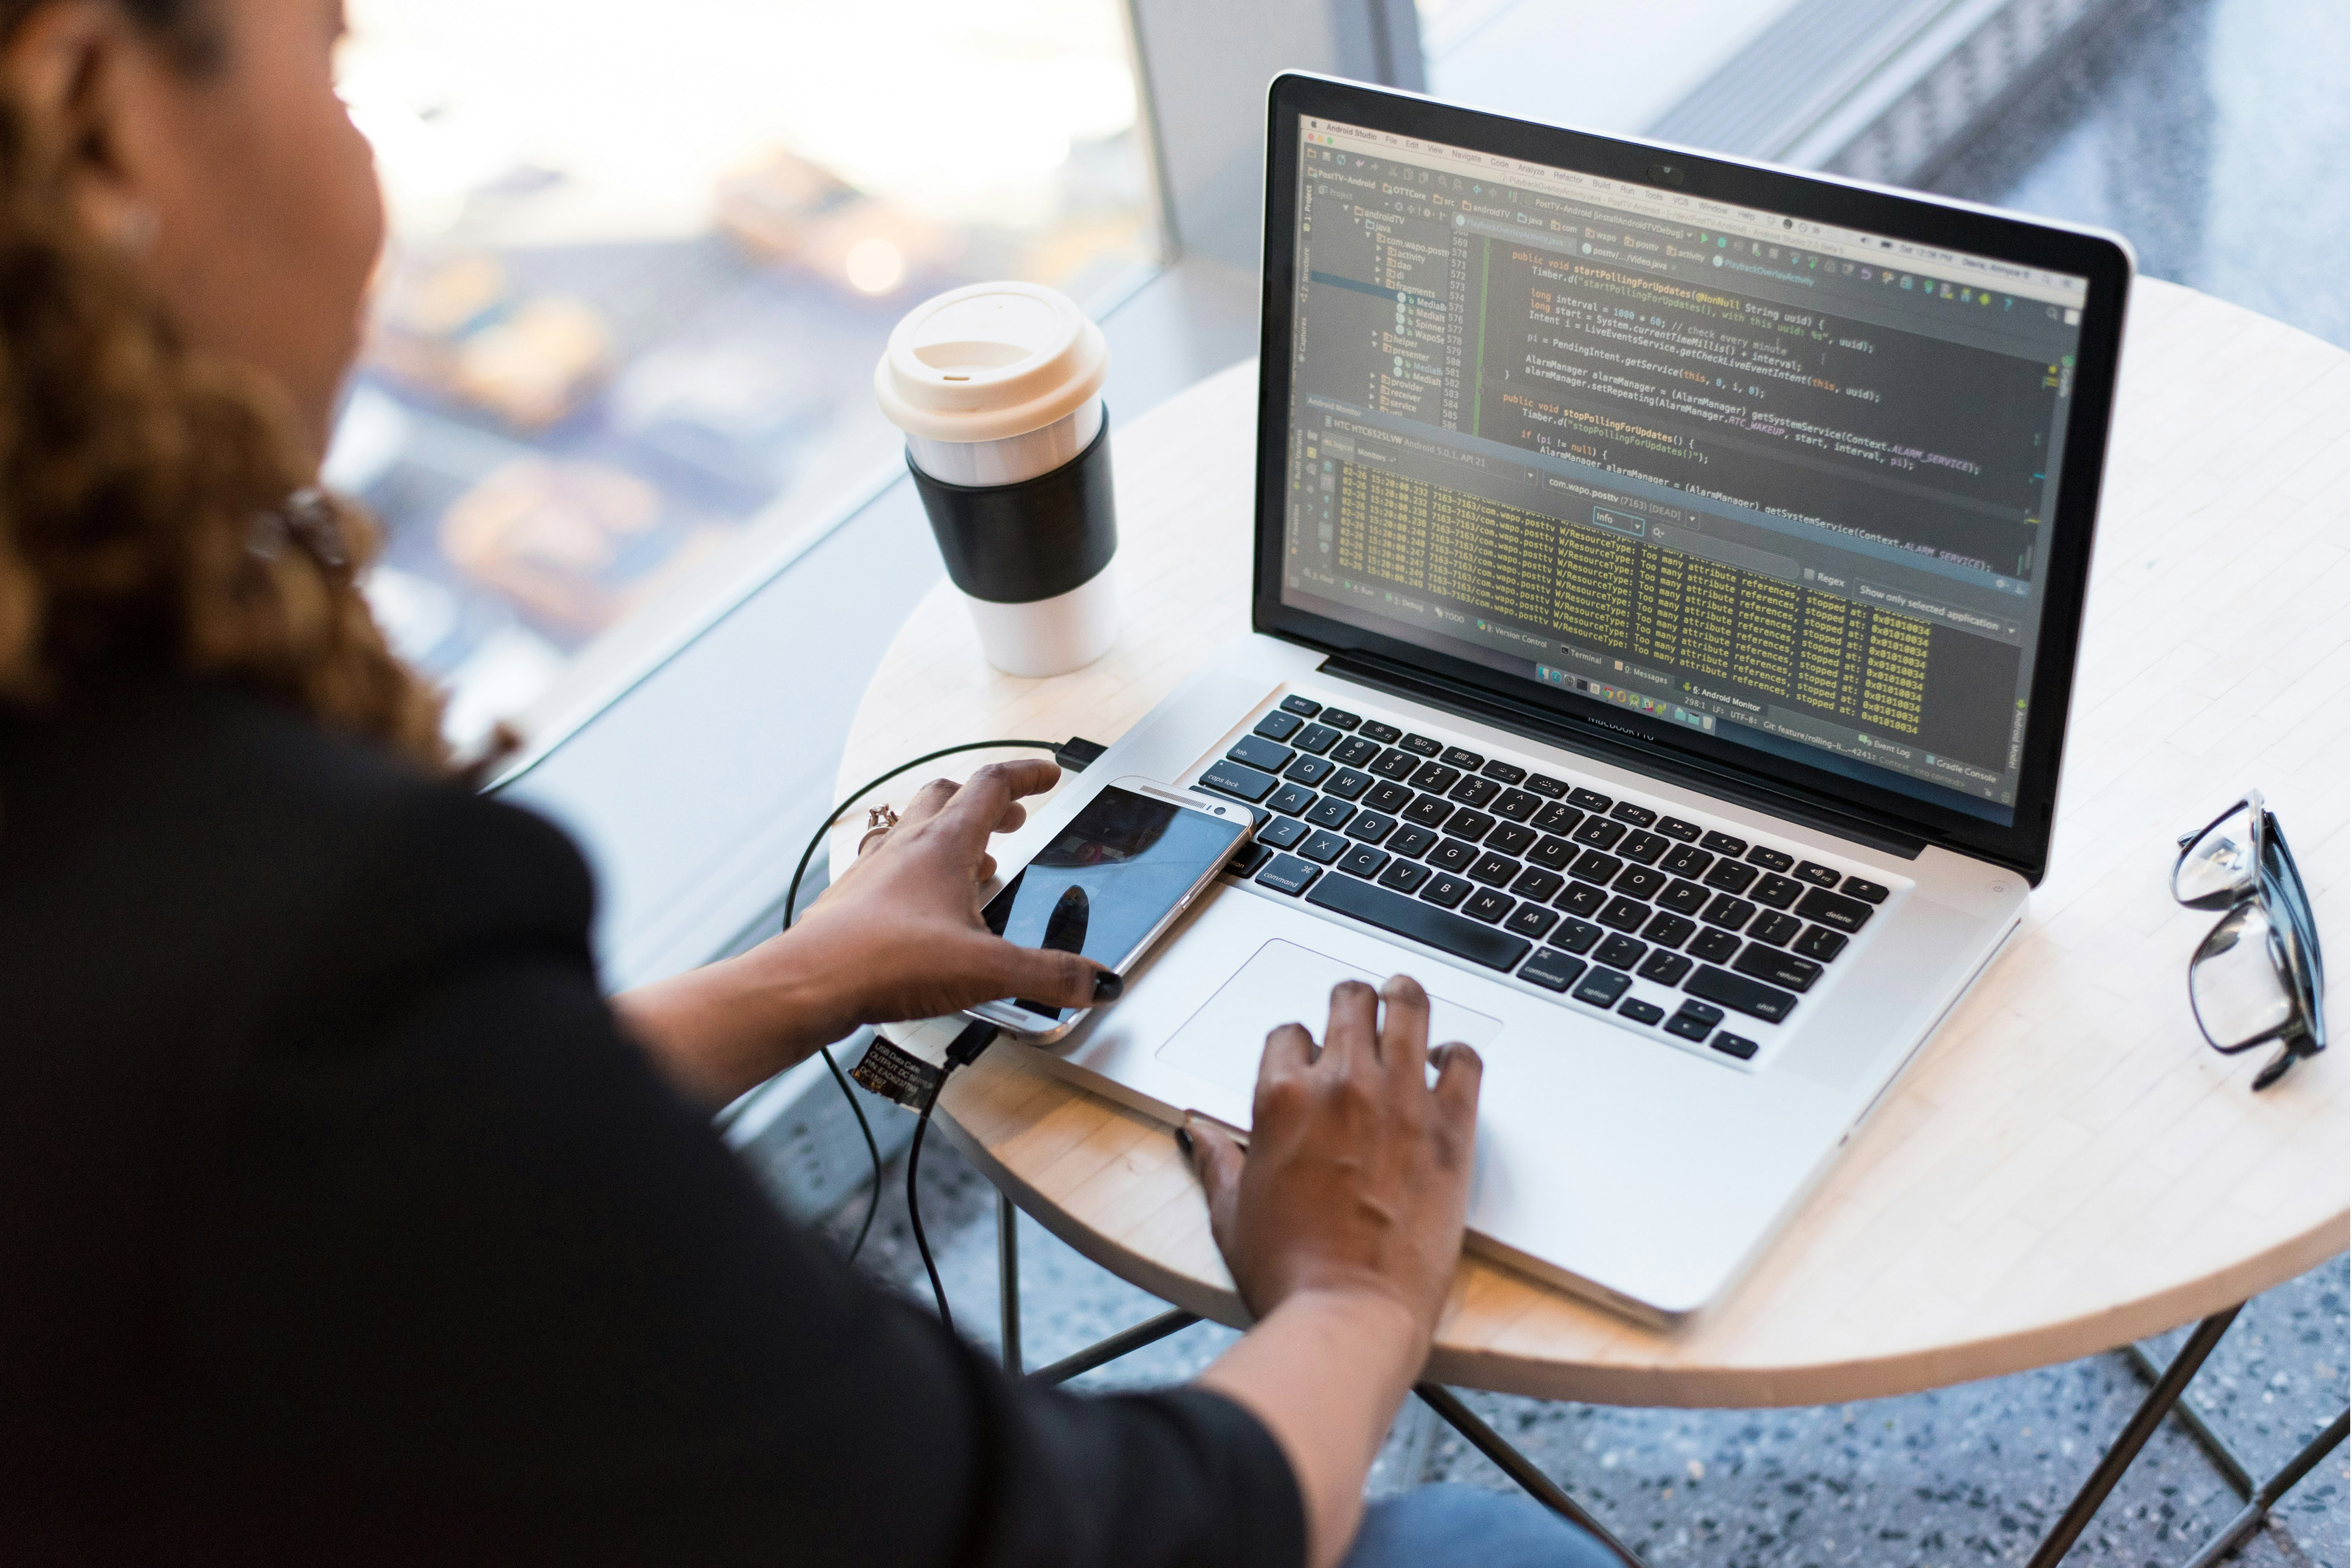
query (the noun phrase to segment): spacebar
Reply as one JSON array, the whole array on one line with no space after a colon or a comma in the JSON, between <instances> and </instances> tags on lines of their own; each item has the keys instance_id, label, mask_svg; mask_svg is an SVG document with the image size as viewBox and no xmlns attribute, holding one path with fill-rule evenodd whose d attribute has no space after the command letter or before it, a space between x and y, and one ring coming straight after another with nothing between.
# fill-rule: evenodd
<instances>
[{"instance_id":1,"label":"spacebar","mask_svg":"<svg viewBox=\"0 0 2352 1568\"><path fill-rule=\"evenodd\" d=\"M1508 972L1527 954L1532 945L1527 941L1420 901L1382 889L1350 876L1327 873L1307 892L1307 901L1343 913L1393 933L1499 971Z\"/></svg>"}]
</instances>

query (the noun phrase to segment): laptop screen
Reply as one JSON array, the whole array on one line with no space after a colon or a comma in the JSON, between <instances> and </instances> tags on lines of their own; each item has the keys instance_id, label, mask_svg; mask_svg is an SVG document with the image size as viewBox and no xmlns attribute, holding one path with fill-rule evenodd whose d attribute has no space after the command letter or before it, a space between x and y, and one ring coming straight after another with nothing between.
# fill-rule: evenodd
<instances>
[{"instance_id":1,"label":"laptop screen","mask_svg":"<svg viewBox=\"0 0 2352 1568\"><path fill-rule=\"evenodd\" d=\"M2087 279L1301 115L1282 604L2006 826L2015 805Z\"/></svg>"}]
</instances>

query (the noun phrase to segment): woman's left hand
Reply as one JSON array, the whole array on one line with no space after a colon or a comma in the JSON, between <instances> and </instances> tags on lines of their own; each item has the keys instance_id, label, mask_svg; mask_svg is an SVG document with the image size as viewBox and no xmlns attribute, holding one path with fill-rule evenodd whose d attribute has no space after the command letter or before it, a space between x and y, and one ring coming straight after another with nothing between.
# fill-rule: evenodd
<instances>
[{"instance_id":1,"label":"woman's left hand","mask_svg":"<svg viewBox=\"0 0 2352 1568\"><path fill-rule=\"evenodd\" d=\"M981 918L981 890L996 872L987 840L1021 826L1026 815L1018 799L1053 787L1060 770L1049 762L990 763L960 787L941 779L924 787L894 827L866 837L858 858L787 931L739 956L615 998L623 1016L681 1085L707 1099L728 1099L863 1024L947 1015L981 1002L1017 996L1068 1006L1087 1007L1118 995L1118 977L1078 954L1016 946L988 931Z\"/></svg>"}]
</instances>

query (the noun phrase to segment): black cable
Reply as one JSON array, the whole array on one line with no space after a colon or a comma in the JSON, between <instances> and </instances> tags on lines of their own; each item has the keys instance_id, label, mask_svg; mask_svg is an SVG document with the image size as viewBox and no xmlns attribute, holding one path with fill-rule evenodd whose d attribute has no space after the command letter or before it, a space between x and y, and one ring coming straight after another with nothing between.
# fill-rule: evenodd
<instances>
[{"instance_id":1,"label":"black cable","mask_svg":"<svg viewBox=\"0 0 2352 1568\"><path fill-rule=\"evenodd\" d=\"M788 886L781 930L788 931L793 923L798 890L815 851L842 816L874 789L909 770L950 755L978 750L1032 749L1053 752L1058 763L1075 772L1082 770L1103 752L1100 745L1076 737L1060 743L1031 740L995 740L961 743L933 751L894 767L865 784L834 807L813 836L799 860ZM849 1081L827 1046L819 1050L854 1115L869 1153L873 1182L867 1209L847 1258L854 1262L864 1247L878 1209L883 1162L870 1123ZM918 1122L914 1150L918 1152L930 1110L927 1103ZM914 1218L917 1238L928 1269L930 1261L918 1215ZM932 1282L945 1317L945 1299L933 1270ZM908 1194L912 1211L914 1154L910 1154Z\"/></svg>"},{"instance_id":2,"label":"black cable","mask_svg":"<svg viewBox=\"0 0 2352 1568\"><path fill-rule=\"evenodd\" d=\"M939 1272L930 1251L919 1213L917 1187L919 1156L928 1125L948 1073L944 1072L933 1085L919 1110L906 1169L907 1195L912 1233L931 1287L940 1316L949 1331L954 1334L955 1327Z\"/></svg>"}]
</instances>

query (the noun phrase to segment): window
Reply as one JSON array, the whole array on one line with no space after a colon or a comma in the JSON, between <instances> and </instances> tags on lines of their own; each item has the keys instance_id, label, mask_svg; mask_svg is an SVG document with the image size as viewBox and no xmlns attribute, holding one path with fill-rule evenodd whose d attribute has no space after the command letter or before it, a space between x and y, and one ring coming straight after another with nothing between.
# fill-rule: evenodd
<instances>
[{"instance_id":1,"label":"window","mask_svg":"<svg viewBox=\"0 0 2352 1568\"><path fill-rule=\"evenodd\" d=\"M451 688L450 732L462 744L541 697L592 642L656 638L766 547L855 497L893 461L899 442L874 408L870 374L892 324L919 298L966 281L1010 276L1050 283L1091 304L1111 298L1159 256L1120 0L691 0L583 6L562 0L355 0L339 76L343 95L375 149L392 225L365 351L340 423L326 477L374 509L389 537L369 593L398 649Z\"/></svg>"}]
</instances>

